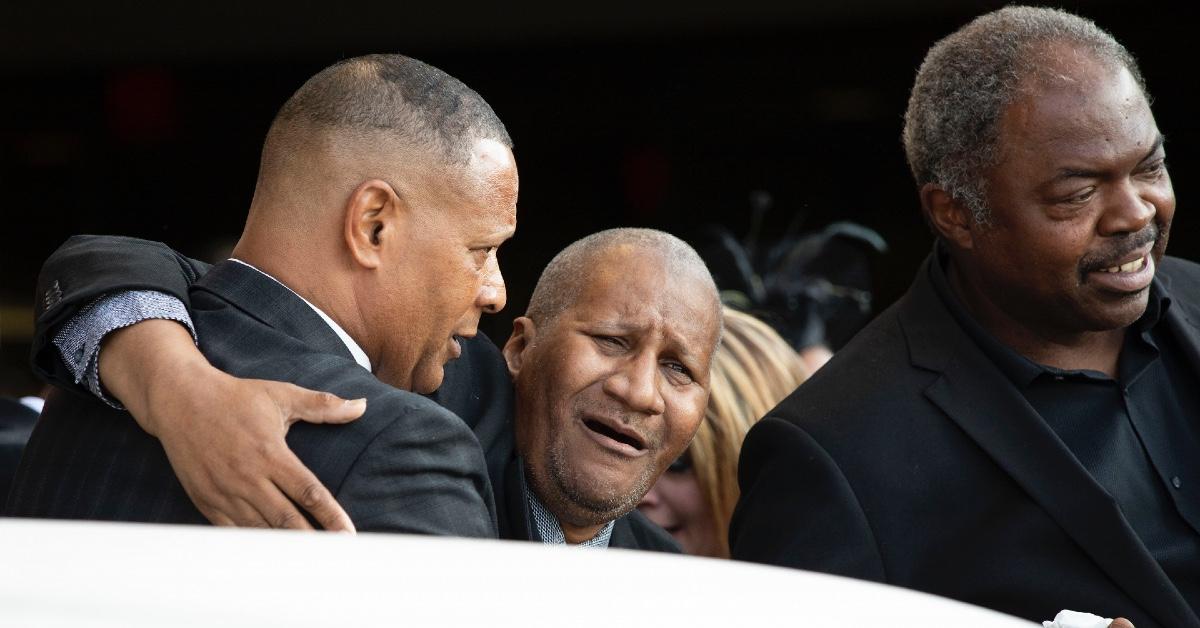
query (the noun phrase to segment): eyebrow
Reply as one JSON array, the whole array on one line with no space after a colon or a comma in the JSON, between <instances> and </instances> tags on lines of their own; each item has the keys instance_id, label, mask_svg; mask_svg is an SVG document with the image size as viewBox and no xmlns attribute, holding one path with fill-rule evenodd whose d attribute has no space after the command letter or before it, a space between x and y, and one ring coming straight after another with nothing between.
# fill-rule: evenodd
<instances>
[{"instance_id":1,"label":"eyebrow","mask_svg":"<svg viewBox=\"0 0 1200 628\"><path fill-rule=\"evenodd\" d=\"M480 239L484 242L506 241L515 235L515 227L508 228L491 233Z\"/></svg>"},{"instance_id":2,"label":"eyebrow","mask_svg":"<svg viewBox=\"0 0 1200 628\"><path fill-rule=\"evenodd\" d=\"M1061 168L1055 176L1051 179L1050 183L1056 183L1067 179L1078 178L1102 178L1106 173L1102 171L1090 170L1084 170L1068 168ZM1163 145L1165 141L1164 135L1159 133L1155 141L1150 148L1138 162L1140 164L1144 163L1156 154Z\"/></svg>"},{"instance_id":3,"label":"eyebrow","mask_svg":"<svg viewBox=\"0 0 1200 628\"><path fill-rule=\"evenodd\" d=\"M669 339L677 349L676 353L682 361L689 362L699 366L703 363L698 354L677 334L670 334ZM607 321L597 321L593 323L596 330L607 333L620 334L633 333L639 331L639 327L628 324L620 320L609 320Z\"/></svg>"}]
</instances>

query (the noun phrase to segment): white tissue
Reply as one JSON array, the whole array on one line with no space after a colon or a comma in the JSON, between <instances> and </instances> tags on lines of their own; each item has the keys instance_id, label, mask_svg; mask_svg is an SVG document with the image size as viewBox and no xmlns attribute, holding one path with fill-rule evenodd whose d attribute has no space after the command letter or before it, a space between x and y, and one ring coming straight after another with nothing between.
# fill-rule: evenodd
<instances>
[{"instance_id":1,"label":"white tissue","mask_svg":"<svg viewBox=\"0 0 1200 628\"><path fill-rule=\"evenodd\" d=\"M1109 618L1104 618L1088 613L1064 610L1057 615L1053 621L1042 621L1043 628L1107 628L1113 620Z\"/></svg>"}]
</instances>

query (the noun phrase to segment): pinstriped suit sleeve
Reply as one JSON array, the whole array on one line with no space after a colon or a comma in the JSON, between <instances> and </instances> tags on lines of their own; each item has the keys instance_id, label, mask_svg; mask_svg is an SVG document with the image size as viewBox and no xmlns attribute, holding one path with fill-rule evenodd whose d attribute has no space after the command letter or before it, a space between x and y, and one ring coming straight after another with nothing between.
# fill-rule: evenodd
<instances>
[{"instance_id":1,"label":"pinstriped suit sleeve","mask_svg":"<svg viewBox=\"0 0 1200 628\"><path fill-rule=\"evenodd\" d=\"M86 236L73 236L55 251L43 265L38 279L37 298L35 302L35 333L31 354L32 369L49 382L71 389L79 390L73 370L63 359L53 341L68 321L101 296L131 290L150 290L166 294L180 301L186 307L190 304L188 288L209 269L208 265L181 255L162 243L117 236Z\"/></svg>"},{"instance_id":2,"label":"pinstriped suit sleeve","mask_svg":"<svg viewBox=\"0 0 1200 628\"><path fill-rule=\"evenodd\" d=\"M396 415L396 420L378 434L360 454L335 495L360 531L401 532L487 538L496 538L497 528L494 501L482 450L470 428L452 413L423 398L412 396L400 401L393 399L372 401L369 405L384 406L380 411Z\"/></svg>"}]
</instances>

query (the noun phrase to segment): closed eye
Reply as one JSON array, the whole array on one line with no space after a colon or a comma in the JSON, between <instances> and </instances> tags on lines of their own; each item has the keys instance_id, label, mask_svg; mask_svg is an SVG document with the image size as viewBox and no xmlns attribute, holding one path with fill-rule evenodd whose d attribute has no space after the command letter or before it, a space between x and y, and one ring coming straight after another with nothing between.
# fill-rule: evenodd
<instances>
[{"instance_id":1,"label":"closed eye","mask_svg":"<svg viewBox=\"0 0 1200 628\"><path fill-rule=\"evenodd\" d=\"M1160 159L1146 165L1142 170L1141 173L1151 179L1156 179L1162 176L1166 171L1166 166L1165 159Z\"/></svg>"},{"instance_id":2,"label":"closed eye","mask_svg":"<svg viewBox=\"0 0 1200 628\"><path fill-rule=\"evenodd\" d=\"M663 366L674 373L676 377L687 381L683 381L680 383L690 383L694 381L694 379L692 371L682 363L675 361L663 361Z\"/></svg>"},{"instance_id":3,"label":"closed eye","mask_svg":"<svg viewBox=\"0 0 1200 628\"><path fill-rule=\"evenodd\" d=\"M1069 204L1083 204L1088 202L1094 195L1096 191L1096 186L1092 186L1064 199L1063 202Z\"/></svg>"},{"instance_id":4,"label":"closed eye","mask_svg":"<svg viewBox=\"0 0 1200 628\"><path fill-rule=\"evenodd\" d=\"M602 347L610 349L623 349L627 346L625 340L619 337L604 335L592 335L593 340Z\"/></svg>"}]
</instances>

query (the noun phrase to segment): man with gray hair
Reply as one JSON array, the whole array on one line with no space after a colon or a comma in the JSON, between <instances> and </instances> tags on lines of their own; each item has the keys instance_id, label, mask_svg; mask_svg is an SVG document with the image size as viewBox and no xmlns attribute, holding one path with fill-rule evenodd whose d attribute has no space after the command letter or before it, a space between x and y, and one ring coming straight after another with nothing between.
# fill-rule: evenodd
<instances>
[{"instance_id":1,"label":"man with gray hair","mask_svg":"<svg viewBox=\"0 0 1200 628\"><path fill-rule=\"evenodd\" d=\"M938 241L907 294L856 336L843 351L752 429L745 442L739 472L742 496L730 528L734 558L823 571L914 588L1034 619L1048 619L1064 607L1130 618L1138 627L1200 627L1200 501L1188 494L1200 484L1200 266L1163 256L1176 201L1164 163L1164 147L1137 64L1121 45L1090 21L1056 10L1012 6L980 17L933 46L917 74L905 120L904 143L924 213Z\"/></svg>"}]
</instances>

